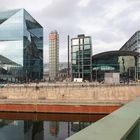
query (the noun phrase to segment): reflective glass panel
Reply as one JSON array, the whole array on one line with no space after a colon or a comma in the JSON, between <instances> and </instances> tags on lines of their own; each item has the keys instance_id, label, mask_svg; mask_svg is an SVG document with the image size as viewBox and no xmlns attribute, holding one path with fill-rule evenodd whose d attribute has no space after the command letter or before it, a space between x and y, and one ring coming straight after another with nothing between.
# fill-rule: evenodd
<instances>
[{"instance_id":1,"label":"reflective glass panel","mask_svg":"<svg viewBox=\"0 0 140 140\"><path fill-rule=\"evenodd\" d=\"M80 39L80 44L83 44L83 38Z\"/></svg>"},{"instance_id":2,"label":"reflective glass panel","mask_svg":"<svg viewBox=\"0 0 140 140\"><path fill-rule=\"evenodd\" d=\"M90 38L84 38L84 44L90 44Z\"/></svg>"},{"instance_id":3,"label":"reflective glass panel","mask_svg":"<svg viewBox=\"0 0 140 140\"><path fill-rule=\"evenodd\" d=\"M72 45L79 45L79 39L73 39L72 41Z\"/></svg>"},{"instance_id":4,"label":"reflective glass panel","mask_svg":"<svg viewBox=\"0 0 140 140\"><path fill-rule=\"evenodd\" d=\"M76 60L72 60L72 64L76 64Z\"/></svg>"},{"instance_id":5,"label":"reflective glass panel","mask_svg":"<svg viewBox=\"0 0 140 140\"><path fill-rule=\"evenodd\" d=\"M72 52L76 52L79 51L79 46L73 46L72 48Z\"/></svg>"},{"instance_id":6,"label":"reflective glass panel","mask_svg":"<svg viewBox=\"0 0 140 140\"><path fill-rule=\"evenodd\" d=\"M4 56L5 57L18 64L23 66L23 42L21 41L3 41L1 42L0 43L0 55Z\"/></svg>"},{"instance_id":7,"label":"reflective glass panel","mask_svg":"<svg viewBox=\"0 0 140 140\"><path fill-rule=\"evenodd\" d=\"M43 29L41 25L37 22L24 10L24 18L25 16L24 25L24 67L28 75L29 79L42 79L43 77Z\"/></svg>"},{"instance_id":8,"label":"reflective glass panel","mask_svg":"<svg viewBox=\"0 0 140 140\"><path fill-rule=\"evenodd\" d=\"M83 50L83 45L80 45L80 50Z\"/></svg>"},{"instance_id":9,"label":"reflective glass panel","mask_svg":"<svg viewBox=\"0 0 140 140\"><path fill-rule=\"evenodd\" d=\"M84 45L84 50L87 50L91 48L90 45Z\"/></svg>"},{"instance_id":10,"label":"reflective glass panel","mask_svg":"<svg viewBox=\"0 0 140 140\"><path fill-rule=\"evenodd\" d=\"M72 59L76 59L77 57L77 53L72 53Z\"/></svg>"},{"instance_id":11,"label":"reflective glass panel","mask_svg":"<svg viewBox=\"0 0 140 140\"><path fill-rule=\"evenodd\" d=\"M18 12L14 14L14 15L10 17L2 23L0 25L0 40L4 41L5 39L6 41L13 40L23 40L23 12L22 10Z\"/></svg>"}]
</instances>

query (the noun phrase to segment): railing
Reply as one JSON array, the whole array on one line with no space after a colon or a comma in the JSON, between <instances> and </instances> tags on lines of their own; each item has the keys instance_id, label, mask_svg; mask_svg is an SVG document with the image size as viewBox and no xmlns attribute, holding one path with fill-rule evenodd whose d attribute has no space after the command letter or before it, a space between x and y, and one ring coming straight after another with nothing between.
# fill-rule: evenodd
<instances>
[{"instance_id":1,"label":"railing","mask_svg":"<svg viewBox=\"0 0 140 140\"><path fill-rule=\"evenodd\" d=\"M116 111L112 113L104 118L100 120L88 127L84 129L70 137L65 140L69 140L108 140L140 140L140 97L138 97L138 98L131 102L125 105Z\"/></svg>"}]
</instances>

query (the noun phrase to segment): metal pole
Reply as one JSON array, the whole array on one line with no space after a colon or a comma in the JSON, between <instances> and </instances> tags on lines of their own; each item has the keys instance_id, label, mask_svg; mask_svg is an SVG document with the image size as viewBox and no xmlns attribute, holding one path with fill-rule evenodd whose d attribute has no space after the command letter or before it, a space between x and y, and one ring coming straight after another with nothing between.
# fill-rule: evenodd
<instances>
[{"instance_id":1,"label":"metal pole","mask_svg":"<svg viewBox=\"0 0 140 140\"><path fill-rule=\"evenodd\" d=\"M69 34L68 36L68 78L70 75L70 71L69 68L70 70L69 61Z\"/></svg>"},{"instance_id":2,"label":"metal pole","mask_svg":"<svg viewBox=\"0 0 140 140\"><path fill-rule=\"evenodd\" d=\"M70 122L68 122L68 138L70 135Z\"/></svg>"},{"instance_id":3,"label":"metal pole","mask_svg":"<svg viewBox=\"0 0 140 140\"><path fill-rule=\"evenodd\" d=\"M135 82L136 80L136 65L134 70L135 72Z\"/></svg>"},{"instance_id":4,"label":"metal pole","mask_svg":"<svg viewBox=\"0 0 140 140\"><path fill-rule=\"evenodd\" d=\"M27 82L27 69L26 71L26 84Z\"/></svg>"},{"instance_id":5,"label":"metal pole","mask_svg":"<svg viewBox=\"0 0 140 140\"><path fill-rule=\"evenodd\" d=\"M97 68L96 70L96 83L97 81Z\"/></svg>"}]
</instances>

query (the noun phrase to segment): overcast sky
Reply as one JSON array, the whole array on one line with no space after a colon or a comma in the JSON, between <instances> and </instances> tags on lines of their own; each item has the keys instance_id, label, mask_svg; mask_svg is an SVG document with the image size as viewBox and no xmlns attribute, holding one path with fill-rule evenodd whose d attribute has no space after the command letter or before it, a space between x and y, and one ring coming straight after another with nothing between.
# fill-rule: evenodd
<instances>
[{"instance_id":1,"label":"overcast sky","mask_svg":"<svg viewBox=\"0 0 140 140\"><path fill-rule=\"evenodd\" d=\"M44 49L45 63L48 62L48 49L49 51L48 42L48 36L51 30L57 30L59 34L60 50L60 62L67 62L67 35L69 34L71 38L77 36L77 34L83 34L92 36L93 55L104 51L115 50L119 49L136 31L140 29L140 0L0 0L0 9L8 9L25 8L44 28Z\"/></svg>"}]
</instances>

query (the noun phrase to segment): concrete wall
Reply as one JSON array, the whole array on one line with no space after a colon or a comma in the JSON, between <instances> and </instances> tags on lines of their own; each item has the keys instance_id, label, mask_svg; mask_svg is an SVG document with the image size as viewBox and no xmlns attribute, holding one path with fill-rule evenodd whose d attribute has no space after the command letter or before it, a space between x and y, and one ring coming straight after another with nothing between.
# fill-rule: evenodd
<instances>
[{"instance_id":1,"label":"concrete wall","mask_svg":"<svg viewBox=\"0 0 140 140\"><path fill-rule=\"evenodd\" d=\"M0 99L7 99L12 100L16 99L23 100L39 100L48 101L67 102L78 102L80 101L82 103L94 103L98 102L105 103L103 102L118 103L116 102L122 103L132 100L138 96L140 96L140 86L99 86L95 87L38 87L40 88L32 87L8 87L0 88Z\"/></svg>"}]
</instances>

